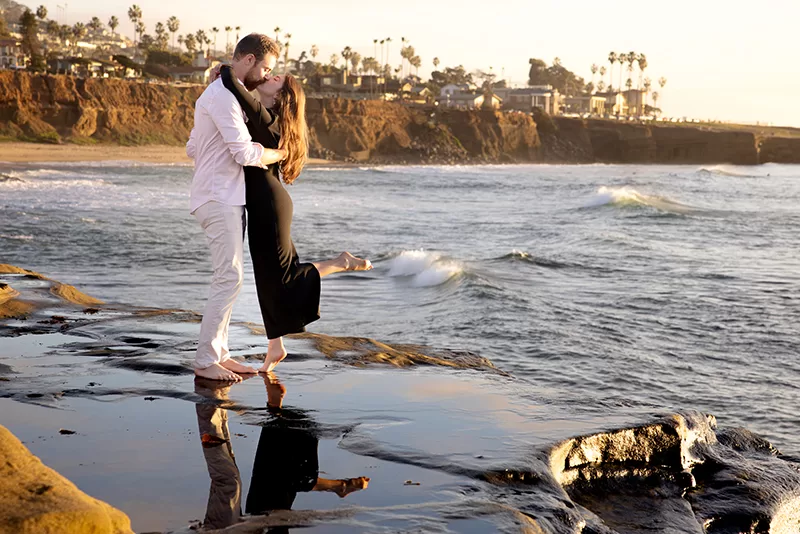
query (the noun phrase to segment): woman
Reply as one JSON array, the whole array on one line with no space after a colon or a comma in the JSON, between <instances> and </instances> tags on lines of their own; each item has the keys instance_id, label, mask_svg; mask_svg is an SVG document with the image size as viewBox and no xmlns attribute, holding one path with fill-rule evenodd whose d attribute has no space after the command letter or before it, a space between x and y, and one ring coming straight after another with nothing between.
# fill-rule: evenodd
<instances>
[{"instance_id":1,"label":"woman","mask_svg":"<svg viewBox=\"0 0 800 534\"><path fill-rule=\"evenodd\" d=\"M305 325L319 319L320 278L337 272L368 270L372 268L371 263L344 252L336 259L311 263L301 263L291 238L292 200L280 180L290 185L297 178L307 161L308 139L305 111L305 95L298 81L292 76L273 76L257 88L261 100L253 97L240 82L234 78L230 68L224 67L220 70L223 84L236 97L248 119L247 125L253 140L268 148L286 150L286 159L265 169L245 166L247 229L259 303L269 342L267 356L259 372L270 372L287 355L282 339L284 335L303 332ZM274 125L278 127L279 134L273 130Z\"/></svg>"}]
</instances>

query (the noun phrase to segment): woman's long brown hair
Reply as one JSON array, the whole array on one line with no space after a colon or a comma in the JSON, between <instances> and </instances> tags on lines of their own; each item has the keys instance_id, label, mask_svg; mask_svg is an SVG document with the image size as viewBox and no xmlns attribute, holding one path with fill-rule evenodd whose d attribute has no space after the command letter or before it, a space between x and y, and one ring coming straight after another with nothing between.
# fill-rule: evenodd
<instances>
[{"instance_id":1,"label":"woman's long brown hair","mask_svg":"<svg viewBox=\"0 0 800 534\"><path fill-rule=\"evenodd\" d=\"M298 177L308 159L308 131L306 119L306 99L304 91L296 78L290 75L286 75L283 87L276 97L275 110L278 116L278 124L280 131L279 149L287 150L288 156L279 164L284 183L290 184Z\"/></svg>"}]
</instances>

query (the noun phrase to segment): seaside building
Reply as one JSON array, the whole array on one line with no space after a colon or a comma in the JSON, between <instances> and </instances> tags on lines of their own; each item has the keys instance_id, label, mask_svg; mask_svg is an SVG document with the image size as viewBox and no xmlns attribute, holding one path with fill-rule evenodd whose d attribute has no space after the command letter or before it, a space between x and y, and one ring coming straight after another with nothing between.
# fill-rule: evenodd
<instances>
[{"instance_id":1,"label":"seaside building","mask_svg":"<svg viewBox=\"0 0 800 534\"><path fill-rule=\"evenodd\" d=\"M23 69L26 65L26 57L23 51L20 39L10 38L0 38L0 68L5 69Z\"/></svg>"},{"instance_id":2,"label":"seaside building","mask_svg":"<svg viewBox=\"0 0 800 534\"><path fill-rule=\"evenodd\" d=\"M563 100L563 113L573 113L583 115L588 114L601 116L605 114L606 97L595 94L587 96L581 96L565 97Z\"/></svg>"},{"instance_id":3,"label":"seaside building","mask_svg":"<svg viewBox=\"0 0 800 534\"><path fill-rule=\"evenodd\" d=\"M522 88L498 88L493 90L502 100L504 109L514 110L528 112L532 112L534 108L539 108L552 116L561 114L562 100L562 96L558 90L549 85L541 85Z\"/></svg>"}]
</instances>

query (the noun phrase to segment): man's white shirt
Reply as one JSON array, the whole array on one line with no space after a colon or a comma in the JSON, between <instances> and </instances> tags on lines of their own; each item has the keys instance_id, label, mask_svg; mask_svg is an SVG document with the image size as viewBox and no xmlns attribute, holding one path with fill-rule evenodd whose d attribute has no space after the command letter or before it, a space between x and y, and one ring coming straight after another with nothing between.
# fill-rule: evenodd
<instances>
[{"instance_id":1,"label":"man's white shirt","mask_svg":"<svg viewBox=\"0 0 800 534\"><path fill-rule=\"evenodd\" d=\"M244 114L240 105L233 94L223 86L221 77L209 85L197 101L194 116L194 127L186 146L186 153L196 163L191 186L190 203L190 212L194 212L197 208L210 201L236 206L245 205L245 186L243 166L262 166L260 162L264 150L263 146L253 141L246 127Z\"/></svg>"}]
</instances>

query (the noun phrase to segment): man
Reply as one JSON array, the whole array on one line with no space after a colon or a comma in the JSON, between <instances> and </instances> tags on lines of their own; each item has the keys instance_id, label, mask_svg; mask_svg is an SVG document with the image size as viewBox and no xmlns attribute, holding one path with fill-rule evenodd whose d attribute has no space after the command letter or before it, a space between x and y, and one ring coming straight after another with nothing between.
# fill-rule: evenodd
<instances>
[{"instance_id":1,"label":"man","mask_svg":"<svg viewBox=\"0 0 800 534\"><path fill-rule=\"evenodd\" d=\"M264 167L282 160L286 157L285 151L268 149L253 141L246 127L244 114L234 95L224 87L221 80L215 80L204 92L196 103L193 129L186 147L187 155L196 161L191 188L190 210L205 232L211 253L213 276L208 300L202 320L199 342L194 361L195 375L214 380L241 381L239 374L256 373L255 369L231 360L228 345L228 331L233 305L242 286L245 189L243 166L257 166ZM277 43L265 35L250 34L237 43L231 67L238 81L251 90L267 80L276 62L280 51Z\"/></svg>"}]
</instances>

